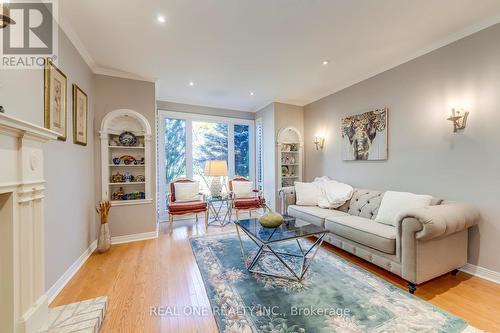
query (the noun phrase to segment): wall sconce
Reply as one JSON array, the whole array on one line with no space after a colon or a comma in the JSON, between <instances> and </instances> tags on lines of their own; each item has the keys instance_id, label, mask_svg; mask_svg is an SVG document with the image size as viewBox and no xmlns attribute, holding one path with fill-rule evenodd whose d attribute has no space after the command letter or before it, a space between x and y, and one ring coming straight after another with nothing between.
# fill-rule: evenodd
<instances>
[{"instance_id":1,"label":"wall sconce","mask_svg":"<svg viewBox=\"0 0 500 333\"><path fill-rule=\"evenodd\" d=\"M10 18L10 11L8 7L7 2L4 0L0 0L0 29L7 27L7 26L13 24L17 24L14 20Z\"/></svg>"},{"instance_id":2,"label":"wall sconce","mask_svg":"<svg viewBox=\"0 0 500 333\"><path fill-rule=\"evenodd\" d=\"M321 137L315 137L313 143L315 144L316 148L316 150L319 150L323 149L325 140L325 138Z\"/></svg>"},{"instance_id":3,"label":"wall sconce","mask_svg":"<svg viewBox=\"0 0 500 333\"><path fill-rule=\"evenodd\" d=\"M458 130L462 130L466 128L467 120L469 113L463 109L459 109L453 108L452 111L452 115L446 120L453 122L454 130L454 132L457 132Z\"/></svg>"}]
</instances>

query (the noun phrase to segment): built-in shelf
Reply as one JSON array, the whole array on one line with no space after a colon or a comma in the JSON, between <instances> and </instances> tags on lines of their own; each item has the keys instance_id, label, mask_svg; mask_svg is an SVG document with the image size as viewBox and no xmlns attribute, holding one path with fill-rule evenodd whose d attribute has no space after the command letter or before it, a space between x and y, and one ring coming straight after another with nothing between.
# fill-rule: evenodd
<instances>
[{"instance_id":1,"label":"built-in shelf","mask_svg":"<svg viewBox=\"0 0 500 333\"><path fill-rule=\"evenodd\" d=\"M108 146L108 148L115 149L145 149L145 147L137 146Z\"/></svg>"},{"instance_id":2,"label":"built-in shelf","mask_svg":"<svg viewBox=\"0 0 500 333\"><path fill-rule=\"evenodd\" d=\"M150 163L152 154L152 130L146 118L141 114L135 111L126 109L110 111L104 118L101 124L100 136L101 142L101 154L102 200L108 200L112 202L112 205L117 206L146 203L152 203L151 185L152 187L151 167ZM130 155L137 161L144 161L144 164L124 164L123 159L119 165L113 164L113 159L124 157L123 155ZM126 132L132 133L136 139L133 146L124 146L120 141L120 135ZM130 176L135 177L141 176L146 181L128 182L112 182L113 179L122 180ZM135 192L140 192L140 196L138 196L146 199L124 200L118 200L122 197ZM119 178L120 175L125 178ZM123 187L122 191L119 187Z\"/></svg>"},{"instance_id":3,"label":"built-in shelf","mask_svg":"<svg viewBox=\"0 0 500 333\"><path fill-rule=\"evenodd\" d=\"M142 164L137 164L139 165L132 164L128 165L122 164L117 165L113 164L110 164L109 167L143 167L146 165Z\"/></svg>"},{"instance_id":4,"label":"built-in shelf","mask_svg":"<svg viewBox=\"0 0 500 333\"><path fill-rule=\"evenodd\" d=\"M126 185L138 185L147 183L145 182L121 182L119 183L109 183L109 185L121 185L119 186Z\"/></svg>"},{"instance_id":5,"label":"built-in shelf","mask_svg":"<svg viewBox=\"0 0 500 333\"><path fill-rule=\"evenodd\" d=\"M114 206L119 206L136 205L147 204L152 203L152 199L136 199L132 200L115 200L111 201L111 205Z\"/></svg>"},{"instance_id":6,"label":"built-in shelf","mask_svg":"<svg viewBox=\"0 0 500 333\"><path fill-rule=\"evenodd\" d=\"M291 127L281 129L278 133L277 144L279 152L278 159L279 157L279 167L278 171L280 175L280 187L289 187L294 186L295 182L302 181L303 148L302 137L298 129Z\"/></svg>"}]
</instances>

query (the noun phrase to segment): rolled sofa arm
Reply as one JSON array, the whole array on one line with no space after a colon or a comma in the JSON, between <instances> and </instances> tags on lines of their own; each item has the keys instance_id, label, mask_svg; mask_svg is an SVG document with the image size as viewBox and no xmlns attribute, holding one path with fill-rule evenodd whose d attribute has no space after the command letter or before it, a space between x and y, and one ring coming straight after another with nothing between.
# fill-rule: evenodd
<instances>
[{"instance_id":1,"label":"rolled sofa arm","mask_svg":"<svg viewBox=\"0 0 500 333\"><path fill-rule=\"evenodd\" d=\"M287 209L289 205L291 205L295 204L295 189L292 185L292 187L284 187L279 189L279 195L281 206L281 212L279 212L283 215L287 215Z\"/></svg>"},{"instance_id":2,"label":"rolled sofa arm","mask_svg":"<svg viewBox=\"0 0 500 333\"><path fill-rule=\"evenodd\" d=\"M446 201L442 203L443 204L408 210L398 217L399 225L407 218L413 218L419 221L422 225L422 229L416 233L416 239L424 241L440 237L444 237L469 228L477 224L480 216L478 210L468 205L450 201Z\"/></svg>"}]
</instances>

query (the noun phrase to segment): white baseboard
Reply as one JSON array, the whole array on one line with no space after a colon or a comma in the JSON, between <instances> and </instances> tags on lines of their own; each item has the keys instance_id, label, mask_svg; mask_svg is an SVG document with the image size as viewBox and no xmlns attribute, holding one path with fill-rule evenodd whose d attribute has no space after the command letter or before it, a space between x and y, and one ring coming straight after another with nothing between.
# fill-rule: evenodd
<instances>
[{"instance_id":1,"label":"white baseboard","mask_svg":"<svg viewBox=\"0 0 500 333\"><path fill-rule=\"evenodd\" d=\"M49 305L52 302L66 285L88 259L92 253L96 250L97 246L97 239L91 243L91 244L81 255L64 273L52 286L46 293ZM111 238L112 244L118 244L125 243L142 240L152 239L158 237L158 231L129 235L113 237Z\"/></svg>"},{"instance_id":2,"label":"white baseboard","mask_svg":"<svg viewBox=\"0 0 500 333\"><path fill-rule=\"evenodd\" d=\"M467 263L467 264L459 270L469 274L470 274L495 283L500 284L500 272L493 271L482 267Z\"/></svg>"},{"instance_id":3,"label":"white baseboard","mask_svg":"<svg viewBox=\"0 0 500 333\"><path fill-rule=\"evenodd\" d=\"M97 247L97 239L90 244L90 245L81 255L64 273L49 289L46 294L48 299L49 305L56 297L65 286L78 271L81 267L87 260Z\"/></svg>"},{"instance_id":4,"label":"white baseboard","mask_svg":"<svg viewBox=\"0 0 500 333\"><path fill-rule=\"evenodd\" d=\"M158 230L150 232L136 234L120 236L112 237L111 240L112 244L119 244L131 242L144 240L153 239L158 237Z\"/></svg>"}]
</instances>

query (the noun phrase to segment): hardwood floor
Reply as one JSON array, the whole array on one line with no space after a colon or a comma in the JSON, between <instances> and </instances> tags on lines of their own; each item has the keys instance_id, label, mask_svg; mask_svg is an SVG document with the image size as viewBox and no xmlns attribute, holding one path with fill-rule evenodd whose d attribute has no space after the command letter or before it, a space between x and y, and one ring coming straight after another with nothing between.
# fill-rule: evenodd
<instances>
[{"instance_id":1,"label":"hardwood floor","mask_svg":"<svg viewBox=\"0 0 500 333\"><path fill-rule=\"evenodd\" d=\"M192 316L160 316L150 315L151 307L165 306L175 306L180 309L185 306L196 306L200 308L210 308L202 279L190 247L189 237L234 231L234 226L230 225L223 228L211 227L206 232L201 218L198 225L192 220L175 222L172 232L167 223L160 224L160 235L158 239L118 245L114 245L107 254L93 254L80 270L61 292L50 306L56 306L104 295L109 296L109 306L102 332L197 332L218 332L214 318L210 315ZM457 276L446 275L419 286L415 295L466 320L475 327L492 332L500 332L500 285L459 272ZM400 278L330 245L325 245L326 248L401 287L406 289L406 282Z\"/></svg>"}]
</instances>

